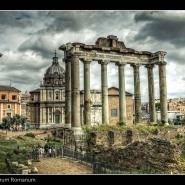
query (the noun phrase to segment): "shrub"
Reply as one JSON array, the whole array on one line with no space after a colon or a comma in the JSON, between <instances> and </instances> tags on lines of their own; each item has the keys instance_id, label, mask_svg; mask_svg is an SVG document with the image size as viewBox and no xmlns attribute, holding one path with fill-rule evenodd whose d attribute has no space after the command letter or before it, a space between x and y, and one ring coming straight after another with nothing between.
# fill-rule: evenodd
<instances>
[{"instance_id":1,"label":"shrub","mask_svg":"<svg viewBox=\"0 0 185 185\"><path fill-rule=\"evenodd\" d=\"M126 123L123 121L119 121L115 124L118 126L126 126Z\"/></svg>"},{"instance_id":2,"label":"shrub","mask_svg":"<svg viewBox=\"0 0 185 185\"><path fill-rule=\"evenodd\" d=\"M24 136L35 138L35 134L31 133L26 133Z\"/></svg>"}]
</instances>

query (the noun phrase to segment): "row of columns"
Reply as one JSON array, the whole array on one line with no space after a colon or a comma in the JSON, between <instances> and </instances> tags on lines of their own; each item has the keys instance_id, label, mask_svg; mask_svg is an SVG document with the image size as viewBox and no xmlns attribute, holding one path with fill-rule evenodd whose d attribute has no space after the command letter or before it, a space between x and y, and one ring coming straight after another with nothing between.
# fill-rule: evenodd
<instances>
[{"instance_id":1,"label":"row of columns","mask_svg":"<svg viewBox=\"0 0 185 185\"><path fill-rule=\"evenodd\" d=\"M65 78L66 86L66 98L65 105L66 109L65 116L65 127L81 127L80 116L80 92L79 63L79 59L78 55L73 55L65 59L65 64L66 74ZM84 60L83 58L82 62L84 63L84 124L90 125L91 121L91 107L90 84L90 60ZM102 102L102 124L109 124L108 99L108 93L107 70L107 65L110 61L102 61L97 62L101 65L101 80ZM161 113L161 120L164 124L168 122L167 113L167 102L166 79L166 63L164 62L162 63L158 63L159 69L159 81L160 91ZM115 64L118 65L119 79L119 121L126 121L126 112L125 79L124 68L126 64L120 62ZM135 116L135 123L141 123L141 103L140 80L140 75L139 70L140 64L130 64L133 68L134 72L134 94ZM151 124L156 122L155 103L154 83L153 74L153 70L154 64L147 64L146 66L148 73L148 82L149 104L150 122Z\"/></svg>"}]
</instances>

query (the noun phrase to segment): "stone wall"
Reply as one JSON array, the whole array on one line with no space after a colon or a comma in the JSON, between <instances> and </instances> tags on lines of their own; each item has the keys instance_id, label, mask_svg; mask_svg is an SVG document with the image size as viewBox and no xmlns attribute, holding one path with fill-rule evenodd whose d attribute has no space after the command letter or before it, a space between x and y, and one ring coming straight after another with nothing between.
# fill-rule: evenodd
<instances>
[{"instance_id":1,"label":"stone wall","mask_svg":"<svg viewBox=\"0 0 185 185\"><path fill-rule=\"evenodd\" d=\"M110 124L116 124L119 119L119 90L120 89L116 88L113 87L108 89L108 95L109 111L109 118ZM133 111L134 113L133 106L133 96L130 95L126 92L125 91L126 95L126 115L127 119L126 120L127 124L133 124ZM116 109L117 111L117 115L116 117L112 117L111 114L111 109Z\"/></svg>"},{"instance_id":2,"label":"stone wall","mask_svg":"<svg viewBox=\"0 0 185 185\"><path fill-rule=\"evenodd\" d=\"M19 131L7 131L7 132L6 134L6 130L0 130L0 135L7 137L10 137L23 136L27 133L31 133L30 132L34 134L35 134L36 139L37 138L41 138L39 139L44 138L45 138L49 136L50 138L53 134L53 130L49 129L42 129L44 130L38 129L40 130L35 130Z\"/></svg>"},{"instance_id":3,"label":"stone wall","mask_svg":"<svg viewBox=\"0 0 185 185\"><path fill-rule=\"evenodd\" d=\"M36 167L32 166L32 162L31 160L27 160L27 164L26 165L22 164L19 164L19 163L15 161L13 162L11 161L7 158L5 158L5 161L8 169L11 174L38 174L38 171Z\"/></svg>"},{"instance_id":4,"label":"stone wall","mask_svg":"<svg viewBox=\"0 0 185 185\"><path fill-rule=\"evenodd\" d=\"M139 129L141 130L135 129L128 129L120 131L116 130L112 131L100 132L94 132L90 133L87 143L90 149L90 151L92 147L103 146L107 147L121 145L126 145L131 142L136 141L145 141L149 138L154 137L158 138L171 140L172 139L176 139L178 136L179 132L185 132L184 127L180 127L182 128L162 128L154 130L153 129L153 133L151 133L145 129Z\"/></svg>"},{"instance_id":5,"label":"stone wall","mask_svg":"<svg viewBox=\"0 0 185 185\"><path fill-rule=\"evenodd\" d=\"M184 133L184 127L178 128L165 128L165 127L158 129L157 128L152 130L152 134L146 131L143 126L143 129L128 129L120 131L118 130L102 132L91 132L87 140L87 152L89 152L94 156L107 164L114 166L119 166L119 167L136 169L150 171L154 171L157 173L170 173L170 172L174 173L185 172L185 166L180 161L180 155L185 155L185 144L182 144L179 146L175 144L172 144L171 140L177 139L179 137L179 133Z\"/></svg>"},{"instance_id":6,"label":"stone wall","mask_svg":"<svg viewBox=\"0 0 185 185\"><path fill-rule=\"evenodd\" d=\"M104 163L114 166L122 167L130 169L135 169L142 170L153 171L156 173L168 173L172 172L173 173L181 171L181 172L185 172L185 165L181 164L179 164L180 158L180 153L181 153L177 145L173 144L169 141L165 139L155 138L150 138L145 141L135 141L131 143L126 146L115 147L105 148L101 147L101 151L98 155L97 153L95 157L106 162Z\"/></svg>"}]
</instances>

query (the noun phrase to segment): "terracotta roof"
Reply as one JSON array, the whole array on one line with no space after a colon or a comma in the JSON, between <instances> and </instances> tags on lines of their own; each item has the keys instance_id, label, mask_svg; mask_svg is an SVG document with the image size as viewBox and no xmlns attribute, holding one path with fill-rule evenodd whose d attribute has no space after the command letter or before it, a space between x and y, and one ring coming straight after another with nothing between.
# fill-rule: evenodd
<instances>
[{"instance_id":1,"label":"terracotta roof","mask_svg":"<svg viewBox=\"0 0 185 185\"><path fill-rule=\"evenodd\" d=\"M36 89L32 91L28 92L31 93L36 92L40 92L40 91L39 87L38 89Z\"/></svg>"},{"instance_id":2,"label":"terracotta roof","mask_svg":"<svg viewBox=\"0 0 185 185\"><path fill-rule=\"evenodd\" d=\"M5 91L18 92L22 92L14 87L7 85L0 85L0 91Z\"/></svg>"}]
</instances>

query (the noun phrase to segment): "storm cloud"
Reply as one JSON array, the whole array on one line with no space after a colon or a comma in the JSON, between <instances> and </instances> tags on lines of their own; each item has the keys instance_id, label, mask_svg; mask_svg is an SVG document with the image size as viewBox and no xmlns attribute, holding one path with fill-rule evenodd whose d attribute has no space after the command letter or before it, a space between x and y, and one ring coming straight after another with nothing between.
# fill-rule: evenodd
<instances>
[{"instance_id":1,"label":"storm cloud","mask_svg":"<svg viewBox=\"0 0 185 185\"><path fill-rule=\"evenodd\" d=\"M70 42L79 42L87 44L94 44L99 37L106 37L109 35L116 35L120 41L123 41L127 47L140 51L148 51L155 52L160 50L168 52L165 58L167 65L167 72L168 98L183 97L185 93L185 87L184 83L185 79L184 71L185 45L184 47L185 39L184 35L185 31L185 11L114 11L109 11L0 11L0 51L3 55L0 59L0 65L1 79L0 83L5 85L10 84L23 92L33 90L38 88L40 83L43 79L45 71L52 63L52 59L56 49L60 65L64 68L63 56L63 52L58 50L60 45ZM91 62L91 89L101 89L101 66L96 62ZM142 65L140 68L141 89L142 99L143 102L148 101L148 94L147 71ZM108 65L108 87L114 86L118 88L118 67L112 63ZM133 68L129 65L125 65L125 72L126 91L134 94L133 75ZM154 67L154 82L156 98L159 98L159 83L158 66ZM83 89L83 63L80 63L80 88Z\"/></svg>"},{"instance_id":2,"label":"storm cloud","mask_svg":"<svg viewBox=\"0 0 185 185\"><path fill-rule=\"evenodd\" d=\"M183 47L185 42L185 36L184 38L185 28L185 13L183 12L179 13L167 12L139 12L134 16L134 20L137 22L145 22L145 25L143 26L135 37L136 40L142 40L144 41L148 39L154 39L158 41L161 41L168 42L177 47Z\"/></svg>"}]
</instances>

